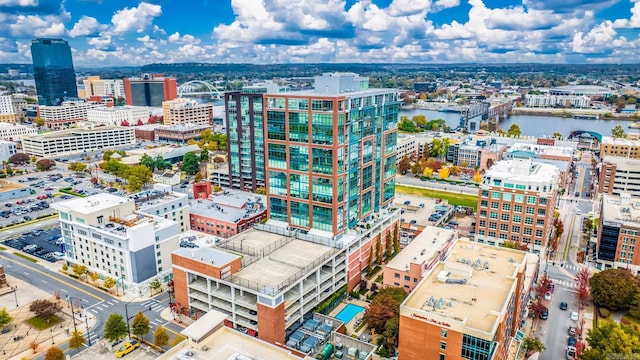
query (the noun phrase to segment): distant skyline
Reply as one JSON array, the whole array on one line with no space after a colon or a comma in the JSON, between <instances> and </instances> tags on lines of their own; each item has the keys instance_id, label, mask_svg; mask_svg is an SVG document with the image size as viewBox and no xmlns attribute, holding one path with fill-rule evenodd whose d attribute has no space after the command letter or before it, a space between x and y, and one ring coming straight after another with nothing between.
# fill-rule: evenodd
<instances>
[{"instance_id":1,"label":"distant skyline","mask_svg":"<svg viewBox=\"0 0 640 360\"><path fill-rule=\"evenodd\" d=\"M0 63L31 63L30 40L39 37L62 38L69 41L76 67L118 66L187 62L232 63L328 63L332 62L389 63L640 63L640 0L322 0L312 1L268 0L151 0L144 2L113 0L0 0Z\"/></svg>"}]
</instances>

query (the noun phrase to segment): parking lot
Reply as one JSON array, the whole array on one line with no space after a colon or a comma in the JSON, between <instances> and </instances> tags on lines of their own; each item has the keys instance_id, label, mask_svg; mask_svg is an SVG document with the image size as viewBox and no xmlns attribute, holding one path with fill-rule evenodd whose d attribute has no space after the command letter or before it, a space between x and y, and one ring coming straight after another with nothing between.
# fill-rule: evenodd
<instances>
[{"instance_id":1,"label":"parking lot","mask_svg":"<svg viewBox=\"0 0 640 360\"><path fill-rule=\"evenodd\" d=\"M24 252L47 261L54 262L62 258L64 251L64 245L60 233L60 227L52 227L54 228L34 230L19 236L13 237L2 242L5 245Z\"/></svg>"}]
</instances>

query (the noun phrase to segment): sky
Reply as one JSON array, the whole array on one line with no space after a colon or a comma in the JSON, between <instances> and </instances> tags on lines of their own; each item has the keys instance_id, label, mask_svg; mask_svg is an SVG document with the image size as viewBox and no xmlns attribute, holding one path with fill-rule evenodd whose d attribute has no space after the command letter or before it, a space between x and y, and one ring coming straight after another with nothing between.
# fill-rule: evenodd
<instances>
[{"instance_id":1,"label":"sky","mask_svg":"<svg viewBox=\"0 0 640 360\"><path fill-rule=\"evenodd\" d=\"M63 38L69 41L76 67L120 66L188 62L277 64L288 63L562 63L637 63L640 53L640 0L149 0L140 2L117 0L0 0L0 63L31 63L30 40L39 37Z\"/></svg>"}]
</instances>

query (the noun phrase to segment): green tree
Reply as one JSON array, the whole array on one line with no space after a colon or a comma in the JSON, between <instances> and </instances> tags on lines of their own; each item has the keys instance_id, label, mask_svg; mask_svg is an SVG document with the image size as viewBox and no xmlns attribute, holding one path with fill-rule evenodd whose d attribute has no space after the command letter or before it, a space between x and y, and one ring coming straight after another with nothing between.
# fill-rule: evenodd
<instances>
[{"instance_id":1,"label":"green tree","mask_svg":"<svg viewBox=\"0 0 640 360\"><path fill-rule=\"evenodd\" d=\"M182 165L182 171L184 171L189 175L195 175L198 171L199 167L199 163L198 156L193 152L188 152L183 156Z\"/></svg>"},{"instance_id":2,"label":"green tree","mask_svg":"<svg viewBox=\"0 0 640 360\"><path fill-rule=\"evenodd\" d=\"M614 138L626 138L626 133L622 127L621 125L617 125L611 129L611 136Z\"/></svg>"},{"instance_id":3,"label":"green tree","mask_svg":"<svg viewBox=\"0 0 640 360\"><path fill-rule=\"evenodd\" d=\"M109 316L105 324L104 329L104 338L108 341L113 343L118 342L123 339L128 334L127 325L123 316L117 313L113 313L109 315Z\"/></svg>"},{"instance_id":4,"label":"green tree","mask_svg":"<svg viewBox=\"0 0 640 360\"><path fill-rule=\"evenodd\" d=\"M87 164L80 162L73 162L68 165L68 170L76 172L84 172L87 168L88 167Z\"/></svg>"},{"instance_id":5,"label":"green tree","mask_svg":"<svg viewBox=\"0 0 640 360\"><path fill-rule=\"evenodd\" d=\"M424 128L427 123L427 120L425 116L423 115L414 115L412 118L412 120L418 127L423 128Z\"/></svg>"},{"instance_id":6,"label":"green tree","mask_svg":"<svg viewBox=\"0 0 640 360\"><path fill-rule=\"evenodd\" d=\"M376 249L376 255L377 263L378 265L382 265L382 251L381 234L378 234L377 238L376 239L376 246L375 251Z\"/></svg>"},{"instance_id":7,"label":"green tree","mask_svg":"<svg viewBox=\"0 0 640 360\"><path fill-rule=\"evenodd\" d=\"M153 158L147 154L143 154L139 162L139 164L144 166L148 168L148 169L152 171L155 170L155 162Z\"/></svg>"},{"instance_id":8,"label":"green tree","mask_svg":"<svg viewBox=\"0 0 640 360\"><path fill-rule=\"evenodd\" d=\"M103 167L104 172L108 173L120 178L125 178L127 172L129 168L128 166L120 162L121 159L113 158L108 160L104 164L104 169Z\"/></svg>"},{"instance_id":9,"label":"green tree","mask_svg":"<svg viewBox=\"0 0 640 360\"><path fill-rule=\"evenodd\" d=\"M635 317L640 319L640 291L634 294L634 297L630 305L630 307L629 314ZM1 312L0 314L0 325L1 323L1 318L2 320Z\"/></svg>"},{"instance_id":10,"label":"green tree","mask_svg":"<svg viewBox=\"0 0 640 360\"><path fill-rule=\"evenodd\" d=\"M553 134L553 138L557 139L558 140L562 140L563 137L561 133L559 132L554 132Z\"/></svg>"},{"instance_id":11,"label":"green tree","mask_svg":"<svg viewBox=\"0 0 640 360\"><path fill-rule=\"evenodd\" d=\"M414 122L408 119L404 119L406 120L401 120L398 125L398 130L406 132L419 132L420 130L416 127Z\"/></svg>"},{"instance_id":12,"label":"green tree","mask_svg":"<svg viewBox=\"0 0 640 360\"><path fill-rule=\"evenodd\" d=\"M393 233L393 241L394 253L396 253L396 254L400 251L399 234L398 224L396 223L395 222Z\"/></svg>"},{"instance_id":13,"label":"green tree","mask_svg":"<svg viewBox=\"0 0 640 360\"><path fill-rule=\"evenodd\" d=\"M112 149L108 149L106 150L105 150L102 157L104 161L108 161L114 153L116 151L110 150Z\"/></svg>"},{"instance_id":14,"label":"green tree","mask_svg":"<svg viewBox=\"0 0 640 360\"><path fill-rule=\"evenodd\" d=\"M385 247L387 259L388 262L390 260L393 253L393 248L391 232L390 230L387 230L385 241Z\"/></svg>"},{"instance_id":15,"label":"green tree","mask_svg":"<svg viewBox=\"0 0 640 360\"><path fill-rule=\"evenodd\" d=\"M525 337L523 341L523 346L529 355L538 352L542 353L546 348L542 341L537 338L533 337Z\"/></svg>"},{"instance_id":16,"label":"green tree","mask_svg":"<svg viewBox=\"0 0 640 360\"><path fill-rule=\"evenodd\" d=\"M511 125L507 132L508 136L513 137L520 137L521 135L521 130L519 126L519 125L514 123L514 124Z\"/></svg>"},{"instance_id":17,"label":"green tree","mask_svg":"<svg viewBox=\"0 0 640 360\"><path fill-rule=\"evenodd\" d=\"M141 190L145 185L151 183L153 174L151 170L147 166L141 165L137 165L129 168L126 174L126 178L129 183L129 190L132 192L136 192ZM132 188L131 182L136 181L136 186Z\"/></svg>"},{"instance_id":18,"label":"green tree","mask_svg":"<svg viewBox=\"0 0 640 360\"><path fill-rule=\"evenodd\" d=\"M32 122L38 129L45 125L45 121L41 118L39 117L35 117Z\"/></svg>"},{"instance_id":19,"label":"green tree","mask_svg":"<svg viewBox=\"0 0 640 360\"><path fill-rule=\"evenodd\" d=\"M13 317L7 312L6 307L3 307L0 311L0 327L4 328L8 325L13 321Z\"/></svg>"},{"instance_id":20,"label":"green tree","mask_svg":"<svg viewBox=\"0 0 640 360\"><path fill-rule=\"evenodd\" d=\"M131 325L131 332L139 338L141 338L150 332L150 324L149 320L142 312L138 312L132 320Z\"/></svg>"},{"instance_id":21,"label":"green tree","mask_svg":"<svg viewBox=\"0 0 640 360\"><path fill-rule=\"evenodd\" d=\"M581 359L586 360L597 360L606 359L608 354L618 354L624 358L630 358L634 354L640 353L640 339L636 330L631 326L619 324L615 322L611 322L607 321L588 331L587 341L590 347L582 353Z\"/></svg>"},{"instance_id":22,"label":"green tree","mask_svg":"<svg viewBox=\"0 0 640 360\"><path fill-rule=\"evenodd\" d=\"M69 339L68 346L70 349L77 350L83 347L86 342L86 339L81 331L76 330L74 331L73 331L70 338Z\"/></svg>"},{"instance_id":23,"label":"green tree","mask_svg":"<svg viewBox=\"0 0 640 360\"><path fill-rule=\"evenodd\" d=\"M609 269L597 273L592 276L589 282L591 289L591 295L595 304L606 308L610 310L625 309L629 307L633 299L635 294L638 290L635 277L627 269Z\"/></svg>"},{"instance_id":24,"label":"green tree","mask_svg":"<svg viewBox=\"0 0 640 360\"><path fill-rule=\"evenodd\" d=\"M163 347L167 345L169 341L169 335L165 328L161 326L158 326L154 334L154 344L159 347Z\"/></svg>"},{"instance_id":25,"label":"green tree","mask_svg":"<svg viewBox=\"0 0 640 360\"><path fill-rule=\"evenodd\" d=\"M153 293L157 292L162 286L162 285L159 279L154 279L154 280L150 282L149 286Z\"/></svg>"},{"instance_id":26,"label":"green tree","mask_svg":"<svg viewBox=\"0 0 640 360\"><path fill-rule=\"evenodd\" d=\"M200 162L204 162L209 161L210 157L209 154L209 150L205 148L204 150L203 148L200 154Z\"/></svg>"},{"instance_id":27,"label":"green tree","mask_svg":"<svg viewBox=\"0 0 640 360\"><path fill-rule=\"evenodd\" d=\"M157 169L162 170L171 168L171 164L162 157L162 155L157 155L154 159L154 167Z\"/></svg>"},{"instance_id":28,"label":"green tree","mask_svg":"<svg viewBox=\"0 0 640 360\"><path fill-rule=\"evenodd\" d=\"M63 360L65 359L65 355L63 351L59 348L55 346L49 348L45 354L45 360Z\"/></svg>"}]
</instances>

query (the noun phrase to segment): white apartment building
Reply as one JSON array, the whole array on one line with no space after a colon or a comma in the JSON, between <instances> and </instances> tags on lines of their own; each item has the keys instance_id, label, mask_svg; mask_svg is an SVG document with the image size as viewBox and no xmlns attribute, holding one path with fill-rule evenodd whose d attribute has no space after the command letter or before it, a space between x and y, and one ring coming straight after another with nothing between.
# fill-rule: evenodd
<instances>
[{"instance_id":1,"label":"white apartment building","mask_svg":"<svg viewBox=\"0 0 640 360\"><path fill-rule=\"evenodd\" d=\"M407 137L398 137L396 150L397 152L397 158L396 156L397 163L400 163L405 156L411 157L414 153L418 153L420 149L420 144L417 139L417 138L413 136Z\"/></svg>"},{"instance_id":2,"label":"white apartment building","mask_svg":"<svg viewBox=\"0 0 640 360\"><path fill-rule=\"evenodd\" d=\"M17 152L17 147L16 143L9 141L0 140L0 161L5 162L3 161L8 161L9 158Z\"/></svg>"},{"instance_id":3,"label":"white apartment building","mask_svg":"<svg viewBox=\"0 0 640 360\"><path fill-rule=\"evenodd\" d=\"M94 96L109 96L115 98L124 98L125 96L123 81L122 79L102 79L98 76L90 76L83 81L85 92L85 99Z\"/></svg>"},{"instance_id":4,"label":"white apartment building","mask_svg":"<svg viewBox=\"0 0 640 360\"><path fill-rule=\"evenodd\" d=\"M211 103L207 104L198 103L194 100L182 98L169 101L165 101L162 103L163 113L163 125L179 125L186 124L205 125L210 126L213 122L213 107Z\"/></svg>"},{"instance_id":5,"label":"white apartment building","mask_svg":"<svg viewBox=\"0 0 640 360\"><path fill-rule=\"evenodd\" d=\"M129 106L108 107L102 106L87 110L87 119L88 121L109 126L120 126L125 120L130 126L134 126L140 119L144 123L146 123L150 116L150 112L147 107Z\"/></svg>"},{"instance_id":6,"label":"white apartment building","mask_svg":"<svg viewBox=\"0 0 640 360\"><path fill-rule=\"evenodd\" d=\"M591 106L591 98L587 96L561 95L526 95L525 100L525 106L530 107L562 107L583 108L587 108Z\"/></svg>"},{"instance_id":7,"label":"white apartment building","mask_svg":"<svg viewBox=\"0 0 640 360\"><path fill-rule=\"evenodd\" d=\"M154 184L153 190L142 191L129 197L135 201L138 212L151 215L175 221L179 226L180 233L184 233L190 229L189 202L187 193L173 192L171 187L163 184Z\"/></svg>"},{"instance_id":8,"label":"white apartment building","mask_svg":"<svg viewBox=\"0 0 640 360\"><path fill-rule=\"evenodd\" d=\"M11 96L6 95L2 95L0 98L0 122L12 122L10 123L16 122L16 118L12 100Z\"/></svg>"},{"instance_id":9,"label":"white apartment building","mask_svg":"<svg viewBox=\"0 0 640 360\"><path fill-rule=\"evenodd\" d=\"M17 124L6 123L0 122L0 140L13 141L19 141L25 136L30 136L37 135L38 131L34 128L23 125Z\"/></svg>"},{"instance_id":10,"label":"white apartment building","mask_svg":"<svg viewBox=\"0 0 640 360\"><path fill-rule=\"evenodd\" d=\"M47 127L53 129L67 128L80 122L87 120L87 111L92 108L103 106L95 102L67 101L69 102L63 102L62 105L56 106L49 106L41 105L37 107L38 116L44 120Z\"/></svg>"},{"instance_id":11,"label":"white apartment building","mask_svg":"<svg viewBox=\"0 0 640 360\"><path fill-rule=\"evenodd\" d=\"M102 278L111 277L118 281L118 287L122 286L123 281L128 291L132 290L136 293L143 288L144 284L171 271L170 253L179 248L179 226L175 221L143 213L136 210L135 200L106 193L100 193L92 196L54 203L52 207L59 212L59 220L65 247L65 260L87 266L87 270L97 272Z\"/></svg>"},{"instance_id":12,"label":"white apartment building","mask_svg":"<svg viewBox=\"0 0 640 360\"><path fill-rule=\"evenodd\" d=\"M124 146L136 144L134 127L98 127L92 129L82 128L78 128L59 131L30 136L22 138L23 151L28 154L43 157L52 157L69 154L96 151L106 149L114 149Z\"/></svg>"}]
</instances>

